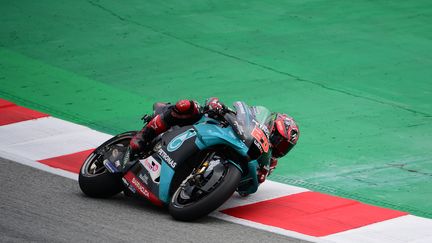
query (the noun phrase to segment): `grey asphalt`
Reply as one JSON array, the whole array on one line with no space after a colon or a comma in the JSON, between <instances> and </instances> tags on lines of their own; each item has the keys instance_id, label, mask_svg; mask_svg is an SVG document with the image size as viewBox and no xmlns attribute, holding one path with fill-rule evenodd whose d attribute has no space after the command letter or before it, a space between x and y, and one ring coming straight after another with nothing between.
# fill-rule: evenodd
<instances>
[{"instance_id":1,"label":"grey asphalt","mask_svg":"<svg viewBox=\"0 0 432 243\"><path fill-rule=\"evenodd\" d=\"M144 201L125 197L121 195L111 199L95 199L86 197L82 194L76 181L45 172L0 158L0 242L127 242L261 242L290 242L303 243L304 241L248 227L227 222L210 217L191 223L178 222L173 220L165 209L160 209L148 204Z\"/></svg>"}]
</instances>

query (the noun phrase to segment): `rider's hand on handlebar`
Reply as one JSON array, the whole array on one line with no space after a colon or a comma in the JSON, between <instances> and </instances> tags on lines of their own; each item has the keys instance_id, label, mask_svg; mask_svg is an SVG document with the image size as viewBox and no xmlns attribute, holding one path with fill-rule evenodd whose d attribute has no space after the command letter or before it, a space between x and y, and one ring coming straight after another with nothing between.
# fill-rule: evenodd
<instances>
[{"instance_id":1,"label":"rider's hand on handlebar","mask_svg":"<svg viewBox=\"0 0 432 243\"><path fill-rule=\"evenodd\" d=\"M221 102L220 102L218 98L213 97L208 99L207 100L204 109L205 112L212 113L218 115L223 115L229 109Z\"/></svg>"}]
</instances>

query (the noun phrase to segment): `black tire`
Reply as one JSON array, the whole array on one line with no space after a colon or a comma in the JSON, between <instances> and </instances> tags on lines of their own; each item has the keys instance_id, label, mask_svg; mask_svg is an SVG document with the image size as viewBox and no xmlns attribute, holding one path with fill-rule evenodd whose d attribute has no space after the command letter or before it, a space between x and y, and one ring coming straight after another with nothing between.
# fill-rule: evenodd
<instances>
[{"instance_id":1,"label":"black tire","mask_svg":"<svg viewBox=\"0 0 432 243\"><path fill-rule=\"evenodd\" d=\"M179 195L179 188L173 195L169 205L169 211L173 218L183 221L190 221L198 219L203 217L207 215L216 209L226 201L233 194L239 183L241 178L241 173L237 167L232 164L228 164L226 168L227 171L223 179L217 187L209 194L197 201L191 204L185 205L179 204L176 199Z\"/></svg>"},{"instance_id":2,"label":"black tire","mask_svg":"<svg viewBox=\"0 0 432 243\"><path fill-rule=\"evenodd\" d=\"M88 156L81 167L78 180L80 188L84 194L91 197L100 198L106 198L111 197L121 192L124 188L123 184L121 180L123 174L115 174L111 173L102 165L98 161L100 155L99 151L106 147L109 147L110 145L128 143L135 133L136 132L126 132L118 135L110 139L101 145L93 152ZM94 163L99 163L98 165L100 168L97 173L92 173L90 168Z\"/></svg>"},{"instance_id":3,"label":"black tire","mask_svg":"<svg viewBox=\"0 0 432 243\"><path fill-rule=\"evenodd\" d=\"M123 186L121 180L121 175L109 173L106 169L103 173L93 176L87 174L79 173L79 185L83 193L90 197L101 198L106 198L111 197L119 193L123 190Z\"/></svg>"}]
</instances>

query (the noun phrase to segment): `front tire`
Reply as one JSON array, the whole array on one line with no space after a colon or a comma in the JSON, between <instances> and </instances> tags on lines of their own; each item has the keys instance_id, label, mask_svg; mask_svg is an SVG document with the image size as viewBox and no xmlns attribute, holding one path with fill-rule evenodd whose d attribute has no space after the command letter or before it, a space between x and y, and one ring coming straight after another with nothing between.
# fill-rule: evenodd
<instances>
[{"instance_id":1,"label":"front tire","mask_svg":"<svg viewBox=\"0 0 432 243\"><path fill-rule=\"evenodd\" d=\"M91 197L100 198L106 198L111 197L119 193L123 190L123 186L121 180L121 174L112 174L105 168L97 174L93 174L89 173L87 164L92 163L91 158L95 155L91 154L85 162L82 167L80 171L79 177L78 179L80 188L84 194Z\"/></svg>"},{"instance_id":2,"label":"front tire","mask_svg":"<svg viewBox=\"0 0 432 243\"><path fill-rule=\"evenodd\" d=\"M192 221L205 216L216 209L226 201L233 194L239 183L241 178L241 173L237 167L229 163L225 165L226 173L222 180L214 190L204 197L192 203L183 203L180 197L182 189L181 187L178 188L172 197L171 201L169 205L169 212L175 219L183 221Z\"/></svg>"},{"instance_id":3,"label":"front tire","mask_svg":"<svg viewBox=\"0 0 432 243\"><path fill-rule=\"evenodd\" d=\"M117 174L110 173L103 164L104 156L104 151L108 151L113 145L122 146L128 146L130 140L136 132L128 132L116 136L110 139L101 145L86 158L80 170L78 181L81 191L88 196L98 198L106 198L111 197L121 192L124 188L122 181L121 182L122 175L121 173Z\"/></svg>"}]
</instances>

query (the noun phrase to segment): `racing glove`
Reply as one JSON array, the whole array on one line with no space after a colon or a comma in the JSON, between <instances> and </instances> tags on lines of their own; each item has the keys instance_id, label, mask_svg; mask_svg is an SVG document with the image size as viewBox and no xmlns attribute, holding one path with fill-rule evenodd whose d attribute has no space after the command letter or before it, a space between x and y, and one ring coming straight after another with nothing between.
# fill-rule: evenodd
<instances>
[{"instance_id":1,"label":"racing glove","mask_svg":"<svg viewBox=\"0 0 432 243\"><path fill-rule=\"evenodd\" d=\"M212 97L208 99L207 98L206 103L204 108L204 112L211 114L223 115L225 112L225 111L227 108L223 103L219 101L219 99L215 97Z\"/></svg>"},{"instance_id":2,"label":"racing glove","mask_svg":"<svg viewBox=\"0 0 432 243\"><path fill-rule=\"evenodd\" d=\"M257 177L258 181L260 184L264 182L269 175L273 172L276 167L278 162L277 159L273 158L271 158L269 166L265 166L259 169L257 173Z\"/></svg>"},{"instance_id":3,"label":"racing glove","mask_svg":"<svg viewBox=\"0 0 432 243\"><path fill-rule=\"evenodd\" d=\"M269 171L265 168L262 168L258 170L257 175L258 183L260 183L260 184L264 182L266 179Z\"/></svg>"},{"instance_id":4,"label":"racing glove","mask_svg":"<svg viewBox=\"0 0 432 243\"><path fill-rule=\"evenodd\" d=\"M278 161L277 159L272 157L270 160L269 171L268 176L275 170L277 165Z\"/></svg>"}]
</instances>

